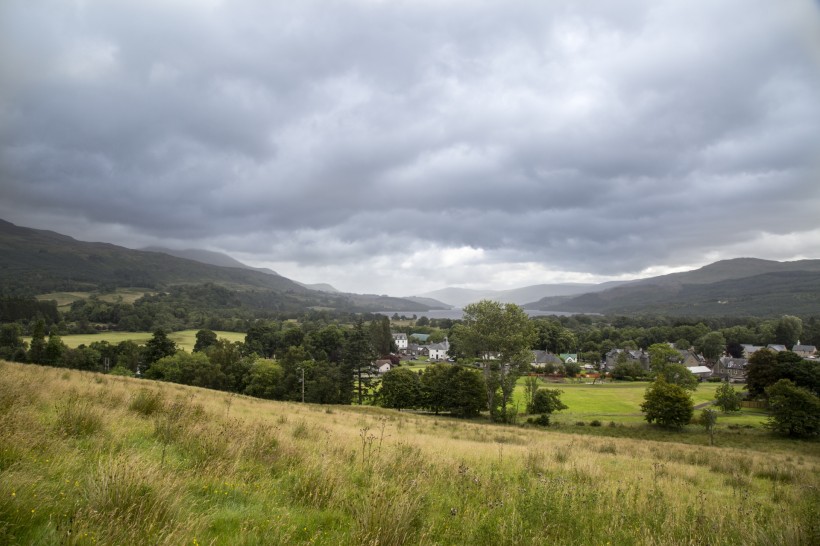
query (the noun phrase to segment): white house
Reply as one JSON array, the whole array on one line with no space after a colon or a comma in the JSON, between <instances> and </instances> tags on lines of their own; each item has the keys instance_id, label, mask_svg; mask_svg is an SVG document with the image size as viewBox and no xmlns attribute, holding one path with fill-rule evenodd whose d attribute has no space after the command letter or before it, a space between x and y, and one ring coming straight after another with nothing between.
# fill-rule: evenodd
<instances>
[{"instance_id":1,"label":"white house","mask_svg":"<svg viewBox=\"0 0 820 546\"><path fill-rule=\"evenodd\" d=\"M706 378L712 375L712 371L709 367L703 366L690 366L686 368L694 375L700 379Z\"/></svg>"},{"instance_id":2,"label":"white house","mask_svg":"<svg viewBox=\"0 0 820 546\"><path fill-rule=\"evenodd\" d=\"M408 347L408 339L407 334L403 333L393 333L392 336L398 350L406 350Z\"/></svg>"},{"instance_id":3,"label":"white house","mask_svg":"<svg viewBox=\"0 0 820 546\"><path fill-rule=\"evenodd\" d=\"M375 367L378 374L383 374L391 370L392 366L391 360L386 359L381 360L377 360L375 363Z\"/></svg>"},{"instance_id":4,"label":"white house","mask_svg":"<svg viewBox=\"0 0 820 546\"><path fill-rule=\"evenodd\" d=\"M432 344L428 346L429 352L429 360L445 360L448 358L449 342L446 337L443 342L439 343Z\"/></svg>"}]
</instances>

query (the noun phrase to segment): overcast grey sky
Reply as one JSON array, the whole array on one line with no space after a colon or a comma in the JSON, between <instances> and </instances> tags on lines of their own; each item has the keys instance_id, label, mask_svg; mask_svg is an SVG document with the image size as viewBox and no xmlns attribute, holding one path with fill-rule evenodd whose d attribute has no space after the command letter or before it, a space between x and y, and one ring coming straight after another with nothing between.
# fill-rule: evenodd
<instances>
[{"instance_id":1,"label":"overcast grey sky","mask_svg":"<svg viewBox=\"0 0 820 546\"><path fill-rule=\"evenodd\" d=\"M217 250L304 282L328 282L345 291L410 295L451 285L502 289L546 282L593 281L661 274L742 255L782 260L820 257L820 16L812 0L630 1L405 1L3 0L0 4L0 217L18 224L133 247L153 245Z\"/></svg>"}]
</instances>

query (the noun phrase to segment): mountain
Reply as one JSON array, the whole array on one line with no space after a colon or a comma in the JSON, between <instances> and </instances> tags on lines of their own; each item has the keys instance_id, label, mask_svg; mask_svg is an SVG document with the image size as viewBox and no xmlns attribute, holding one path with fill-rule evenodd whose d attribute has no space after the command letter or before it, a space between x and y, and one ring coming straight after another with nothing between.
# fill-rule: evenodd
<instances>
[{"instance_id":1,"label":"mountain","mask_svg":"<svg viewBox=\"0 0 820 546\"><path fill-rule=\"evenodd\" d=\"M717 262L692 271L677 273L635 281L600 292L566 297L550 297L525 305L529 309L611 314L661 314L683 316L772 316L786 314L805 315L816 313L820 306L820 260L804 260L789 262L781 262L749 258L741 258Z\"/></svg>"},{"instance_id":2,"label":"mountain","mask_svg":"<svg viewBox=\"0 0 820 546\"><path fill-rule=\"evenodd\" d=\"M159 252L186 259L196 261L201 263L225 267L232 267L257 271L268 274L275 275L279 274L269 268L256 268L245 264L237 260L226 254L217 252L200 249L171 249L163 247L150 246L142 249L146 251Z\"/></svg>"},{"instance_id":3,"label":"mountain","mask_svg":"<svg viewBox=\"0 0 820 546\"><path fill-rule=\"evenodd\" d=\"M445 310L454 308L453 306L432 298L413 296L409 297L405 297L403 298L420 304L429 306L430 309L441 309Z\"/></svg>"},{"instance_id":4,"label":"mountain","mask_svg":"<svg viewBox=\"0 0 820 546\"><path fill-rule=\"evenodd\" d=\"M386 309L402 311L426 311L429 307L408 300L380 296L322 292L310 289L279 275L234 266L228 267L204 263L159 252L130 249L107 243L81 241L55 232L21 227L0 219L0 296L36 295L54 292L109 292L119 288L138 287L160 292L174 286L213 284L245 295L240 300L255 299L274 309L294 311L313 307L354 311L376 311Z\"/></svg>"},{"instance_id":5,"label":"mountain","mask_svg":"<svg viewBox=\"0 0 820 546\"><path fill-rule=\"evenodd\" d=\"M462 308L468 304L477 302L483 299L488 299L505 303L511 303L522 305L547 297L575 295L600 291L625 283L618 281L614 281L600 284L584 283L573 283L541 284L506 290L477 290L454 287L449 287L422 294L418 297L431 298L458 308Z\"/></svg>"}]
</instances>

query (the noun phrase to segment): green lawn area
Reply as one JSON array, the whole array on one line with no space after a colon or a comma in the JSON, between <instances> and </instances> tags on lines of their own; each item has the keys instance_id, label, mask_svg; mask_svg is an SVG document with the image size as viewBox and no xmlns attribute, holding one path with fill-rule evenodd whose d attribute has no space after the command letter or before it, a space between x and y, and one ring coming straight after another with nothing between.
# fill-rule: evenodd
<instances>
[{"instance_id":1,"label":"green lawn area","mask_svg":"<svg viewBox=\"0 0 820 546\"><path fill-rule=\"evenodd\" d=\"M60 337L68 347L75 348L82 344L89 345L94 342L101 341L107 341L112 344L116 344L123 341L130 340L142 344L151 338L153 334L150 332L103 332L105 333L68 335ZM179 348L183 349L189 352L193 350L196 340L196 334L198 330L192 330L194 329L168 333L168 337L177 344ZM246 333L221 331L215 331L218 337L227 339L230 341L244 341ZM30 342L30 338L24 338L26 342Z\"/></svg>"},{"instance_id":2,"label":"green lawn area","mask_svg":"<svg viewBox=\"0 0 820 546\"><path fill-rule=\"evenodd\" d=\"M567 424L583 421L599 420L605 423L613 422L620 423L642 423L643 419L640 408L648 382L606 382L601 384L581 383L554 383L540 382L542 387L559 389L563 391L561 399L569 408L552 415L552 421ZM759 410L745 409L741 412L729 414L720 413L719 420L721 425L733 424L759 426L766 420L766 412ZM701 383L691 395L696 406L713 400L719 383ZM522 411L525 405L523 378L519 380L514 395L514 401ZM743 386L735 386L739 392Z\"/></svg>"}]
</instances>

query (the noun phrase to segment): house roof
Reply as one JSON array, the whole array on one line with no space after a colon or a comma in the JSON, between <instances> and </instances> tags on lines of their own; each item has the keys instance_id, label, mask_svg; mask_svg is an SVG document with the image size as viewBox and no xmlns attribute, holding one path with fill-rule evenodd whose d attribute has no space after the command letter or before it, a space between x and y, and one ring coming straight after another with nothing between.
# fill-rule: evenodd
<instances>
[{"instance_id":1,"label":"house roof","mask_svg":"<svg viewBox=\"0 0 820 546\"><path fill-rule=\"evenodd\" d=\"M813 353L817 351L816 346L812 345L795 345L792 349L793 352L804 352Z\"/></svg>"},{"instance_id":2,"label":"house roof","mask_svg":"<svg viewBox=\"0 0 820 546\"><path fill-rule=\"evenodd\" d=\"M430 334L416 333L410 333L411 336L416 338L423 342L427 341L427 340L430 336Z\"/></svg>"},{"instance_id":3,"label":"house roof","mask_svg":"<svg viewBox=\"0 0 820 546\"><path fill-rule=\"evenodd\" d=\"M403 333L396 333L392 334L393 338L397 340L402 340L407 339L407 334Z\"/></svg>"},{"instance_id":4,"label":"house roof","mask_svg":"<svg viewBox=\"0 0 820 546\"><path fill-rule=\"evenodd\" d=\"M770 344L766 347L777 352L781 352L787 350L785 346L786 345L776 344Z\"/></svg>"},{"instance_id":5,"label":"house roof","mask_svg":"<svg viewBox=\"0 0 820 546\"><path fill-rule=\"evenodd\" d=\"M559 354L560 359L566 363L567 359L573 359L571 360L577 361L577 354L573 353L563 353Z\"/></svg>"},{"instance_id":6,"label":"house roof","mask_svg":"<svg viewBox=\"0 0 820 546\"><path fill-rule=\"evenodd\" d=\"M550 363L563 364L563 361L557 356L553 354L546 351L540 350L533 350L533 362L537 364L543 364Z\"/></svg>"},{"instance_id":7,"label":"house roof","mask_svg":"<svg viewBox=\"0 0 820 546\"><path fill-rule=\"evenodd\" d=\"M713 371L709 368L705 366L694 366L690 367L686 367L691 373L696 374L709 373L710 375Z\"/></svg>"},{"instance_id":8,"label":"house roof","mask_svg":"<svg viewBox=\"0 0 820 546\"><path fill-rule=\"evenodd\" d=\"M446 340L443 342L431 344L428 346L429 350L442 350L446 351L449 350L449 344L448 340L444 339Z\"/></svg>"}]
</instances>

